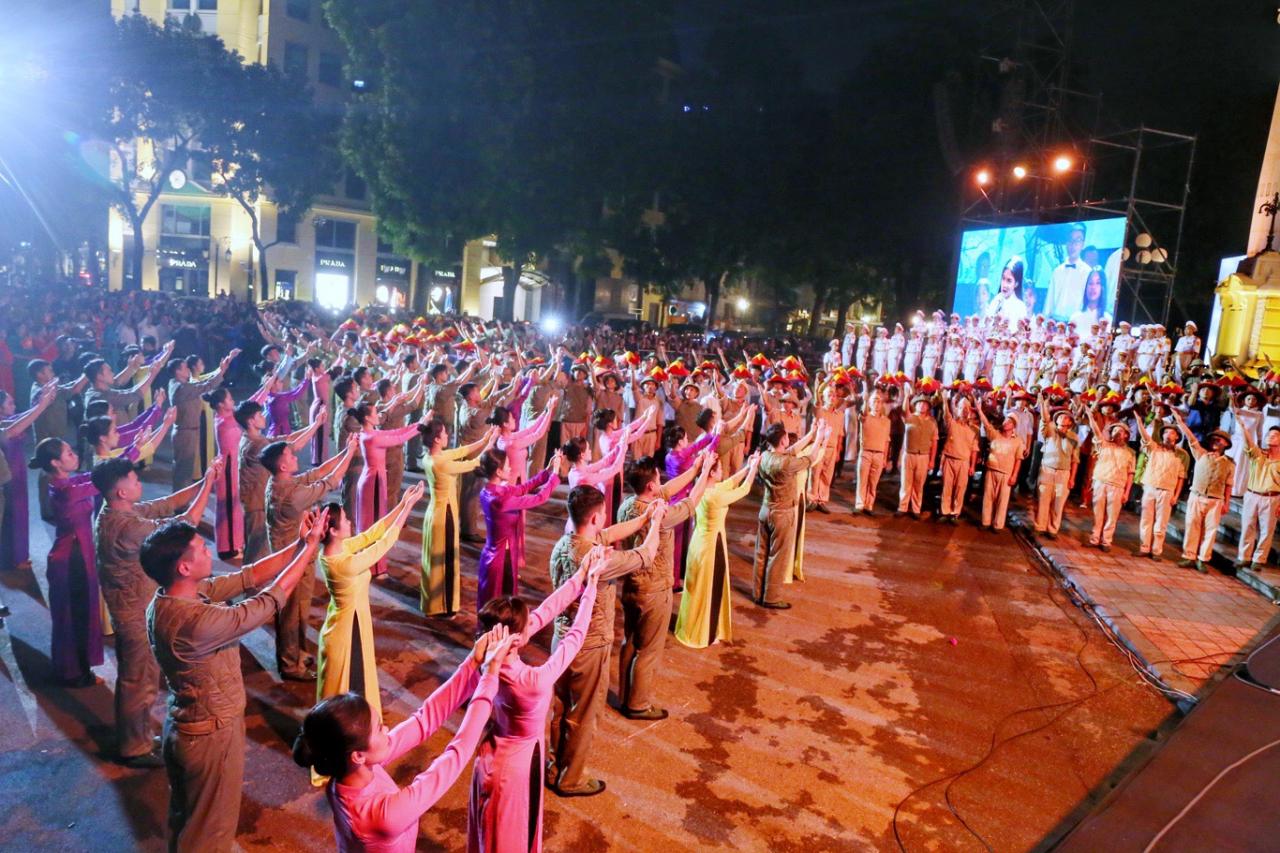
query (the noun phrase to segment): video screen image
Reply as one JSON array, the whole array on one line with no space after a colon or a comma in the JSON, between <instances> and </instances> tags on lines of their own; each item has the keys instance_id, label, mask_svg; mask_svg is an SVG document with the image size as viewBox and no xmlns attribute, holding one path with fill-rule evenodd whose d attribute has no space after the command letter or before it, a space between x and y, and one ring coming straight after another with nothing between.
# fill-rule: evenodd
<instances>
[{"instance_id":1,"label":"video screen image","mask_svg":"<svg viewBox=\"0 0 1280 853\"><path fill-rule=\"evenodd\" d=\"M1126 218L1116 217L1084 221L969 230L962 233L952 311L961 315L999 316L1011 323L1040 314L1057 321L1074 322L1081 331L1104 317L1113 319Z\"/></svg>"}]
</instances>

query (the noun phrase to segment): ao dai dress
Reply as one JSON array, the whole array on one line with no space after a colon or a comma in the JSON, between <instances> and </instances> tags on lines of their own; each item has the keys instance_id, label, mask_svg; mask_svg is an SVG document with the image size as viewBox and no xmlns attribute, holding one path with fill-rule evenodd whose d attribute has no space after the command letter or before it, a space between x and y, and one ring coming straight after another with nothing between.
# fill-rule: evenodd
<instances>
[{"instance_id":1,"label":"ao dai dress","mask_svg":"<svg viewBox=\"0 0 1280 853\"><path fill-rule=\"evenodd\" d=\"M92 519L96 491L87 472L59 479L50 479L48 485L49 500L55 527L55 539L48 557L47 574L51 628L51 660L55 674L59 679L74 680L88 675L90 668L103 663L103 653L100 593L94 553Z\"/></svg>"},{"instance_id":2,"label":"ao dai dress","mask_svg":"<svg viewBox=\"0 0 1280 853\"><path fill-rule=\"evenodd\" d=\"M594 607L596 587L588 587L576 576L560 586L529 615L524 634L526 640L551 622L581 594L575 621L542 666L530 666L514 654L502 665L489 735L479 746L474 764L469 810L467 850L472 853L481 851L539 853L542 848L542 823L546 721L556 680L564 673L582 646Z\"/></svg>"},{"instance_id":3,"label":"ao dai dress","mask_svg":"<svg viewBox=\"0 0 1280 853\"><path fill-rule=\"evenodd\" d=\"M364 531L345 540L338 554L319 554L319 565L330 599L319 637L317 657L317 701L349 691L361 694L380 715L381 709L369 598L369 589L373 568L397 543L402 526L385 516Z\"/></svg>"},{"instance_id":4,"label":"ao dai dress","mask_svg":"<svg viewBox=\"0 0 1280 853\"><path fill-rule=\"evenodd\" d=\"M525 568L524 512L549 500L559 483L558 476L545 469L528 482L506 485L493 483L485 484L480 495L480 505L486 521L486 543L480 555L477 572L478 586L476 606L478 610L492 598L519 594L519 573Z\"/></svg>"},{"instance_id":5,"label":"ao dai dress","mask_svg":"<svg viewBox=\"0 0 1280 853\"><path fill-rule=\"evenodd\" d=\"M359 474L356 485L355 504L352 520L357 531L362 531L369 528L388 511L387 476L386 452L388 448L403 445L418 432L416 423L397 429L383 430L379 429L362 431L359 435L361 452L365 463ZM387 572L387 563L384 556L373 569L373 574L379 576Z\"/></svg>"},{"instance_id":6,"label":"ao dai dress","mask_svg":"<svg viewBox=\"0 0 1280 853\"><path fill-rule=\"evenodd\" d=\"M731 592L728 566L729 558L726 531L726 517L730 505L746 496L750 491L753 479L747 478L736 488L727 480L707 487L696 509L694 528L689 542L684 588L681 597L674 637L685 646L703 648L718 641L731 639Z\"/></svg>"},{"instance_id":7,"label":"ao dai dress","mask_svg":"<svg viewBox=\"0 0 1280 853\"><path fill-rule=\"evenodd\" d=\"M712 433L707 433L682 449L673 449L668 451L664 463L666 478L669 480L682 474L689 468L697 454L706 448L715 453L718 446L720 436ZM673 574L673 583L677 588L681 585L684 574L690 524L687 520L674 529ZM670 499L672 503L683 499L692 487L692 483Z\"/></svg>"},{"instance_id":8,"label":"ao dai dress","mask_svg":"<svg viewBox=\"0 0 1280 853\"><path fill-rule=\"evenodd\" d=\"M425 615L452 614L460 608L460 581L458 567L460 544L458 521L459 515L458 476L477 469L480 459L466 459L466 447L443 450L437 454L427 454L423 461L424 477L430 496L423 523L420 589L420 608Z\"/></svg>"}]
</instances>

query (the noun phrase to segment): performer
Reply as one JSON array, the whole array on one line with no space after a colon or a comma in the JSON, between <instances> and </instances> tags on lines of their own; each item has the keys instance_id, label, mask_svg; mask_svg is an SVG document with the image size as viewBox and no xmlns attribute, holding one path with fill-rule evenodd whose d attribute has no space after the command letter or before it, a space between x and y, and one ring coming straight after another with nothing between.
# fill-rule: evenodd
<instances>
[{"instance_id":1,"label":"performer","mask_svg":"<svg viewBox=\"0 0 1280 853\"><path fill-rule=\"evenodd\" d=\"M569 582L577 574L584 559L595 545L610 545L630 538L647 524L648 534L640 547L629 551L612 551L605 556L608 566L602 573L582 648L556 683L549 750L553 755L547 770L548 785L560 797L593 796L606 790L603 780L585 778L587 757L595 734L597 713L605 705L609 686L609 657L614 638L615 604L615 578L631 572L650 569L656 557L662 523L668 508L665 502L655 502L649 514L606 527L605 500L597 489L581 486L571 490L566 503L572 528L554 545L550 559L551 582L557 588ZM557 647L577 616L576 604L572 604L556 618L552 649Z\"/></svg>"},{"instance_id":2,"label":"performer","mask_svg":"<svg viewBox=\"0 0 1280 853\"><path fill-rule=\"evenodd\" d=\"M267 434L274 438L282 438L291 432L291 419L290 415L293 404L300 399L310 386L305 382L300 382L292 389L287 389L289 377L277 367L273 374L274 379L266 406L268 426Z\"/></svg>"},{"instance_id":3,"label":"performer","mask_svg":"<svg viewBox=\"0 0 1280 853\"><path fill-rule=\"evenodd\" d=\"M192 524L181 521L165 522L143 540L139 558L143 571L158 588L146 612L147 634L169 691L163 741L163 755L170 782L169 845L173 851L230 851L236 848L235 836L239 817L245 750L245 695L241 673L239 639L266 622L283 607L286 598L312 564L324 521L309 515L288 547L234 574L213 577L210 549ZM225 602L259 588L260 592L234 605Z\"/></svg>"},{"instance_id":4,"label":"performer","mask_svg":"<svg viewBox=\"0 0 1280 853\"><path fill-rule=\"evenodd\" d=\"M33 425L34 436L37 443L46 438L73 440L74 436L71 430L69 406L71 400L78 398L89 385L88 377L82 374L74 381L64 384L55 384L58 377L50 363L43 359L34 359L28 363L27 371L32 380L28 400L37 401L44 386L54 383L57 391L56 399L38 416ZM54 519L49 502L48 483L48 474L42 469L38 475L37 492L41 518L52 523Z\"/></svg>"},{"instance_id":5,"label":"performer","mask_svg":"<svg viewBox=\"0 0 1280 853\"><path fill-rule=\"evenodd\" d=\"M1094 437L1092 452L1094 460L1091 473L1092 489L1093 526L1088 544L1098 547L1105 552L1110 552L1121 507L1128 501L1135 472L1136 461L1134 452L1128 445L1130 434L1128 424L1118 421L1105 425L1092 409L1085 409Z\"/></svg>"},{"instance_id":6,"label":"performer","mask_svg":"<svg viewBox=\"0 0 1280 853\"><path fill-rule=\"evenodd\" d=\"M458 443L469 444L485 440L486 434L498 434L497 430L490 426L489 420L494 409L499 406L505 406L519 391L515 383L500 391L492 391L497 378L490 380L484 391L475 383L464 384L459 392L462 401L458 411ZM478 544L484 541L479 534L480 519L479 494L481 485L477 476L469 469L462 474L459 493L458 518L461 540Z\"/></svg>"},{"instance_id":7,"label":"performer","mask_svg":"<svg viewBox=\"0 0 1280 853\"><path fill-rule=\"evenodd\" d=\"M629 574L623 581L622 597L624 632L620 664L620 687L619 698L622 714L630 719L658 720L667 718L667 711L654 705L652 684L664 647L670 620L672 597L670 578L676 569L676 531L686 528L709 481L711 467L716 460L715 452L705 452L698 460L690 459L687 468L663 485L660 481L657 463L650 457L628 465L627 481L634 493L624 501L619 511L619 521L633 520L648 513L653 502L664 502L669 505L663 520L657 555L650 567ZM698 469L698 479L690 487L689 480L694 469Z\"/></svg>"},{"instance_id":8,"label":"performer","mask_svg":"<svg viewBox=\"0 0 1280 853\"><path fill-rule=\"evenodd\" d=\"M604 467L609 479L593 483L602 487L606 497L607 515L610 520L616 519L617 510L623 499L623 484L622 469L628 446L638 437L647 431L649 426L649 419L633 421L629 426L623 428L618 414L609 409L598 409L593 423L596 429L598 450L601 459L614 459L614 465ZM655 408L648 411L656 413Z\"/></svg>"},{"instance_id":9,"label":"performer","mask_svg":"<svg viewBox=\"0 0 1280 853\"><path fill-rule=\"evenodd\" d=\"M317 357L310 357L307 362L308 372L307 377L311 387L312 399L309 415L309 422L316 422L321 409L327 409L332 391L333 380L339 375L337 367L332 370L326 369L323 360ZM329 433L323 429L316 432L311 441L311 463L313 467L319 464L329 456Z\"/></svg>"},{"instance_id":10,"label":"performer","mask_svg":"<svg viewBox=\"0 0 1280 853\"><path fill-rule=\"evenodd\" d=\"M244 562L254 562L267 553L266 488L270 474L260 461L261 452L271 443L271 438L265 435L266 421L262 404L251 399L237 405L232 416L243 432L239 444L237 458L239 493L243 509L244 525ZM323 424L323 418L285 437L285 441L297 453Z\"/></svg>"},{"instance_id":11,"label":"performer","mask_svg":"<svg viewBox=\"0 0 1280 853\"><path fill-rule=\"evenodd\" d=\"M721 640L731 641L731 587L729 575L729 555L726 531L726 519L729 506L749 494L759 468L760 457L758 453L753 455L744 467L727 479L720 479L722 460L718 457L711 469L712 482L697 505L694 529L690 539L688 565L674 633L675 639L684 645L694 648L704 648Z\"/></svg>"},{"instance_id":12,"label":"performer","mask_svg":"<svg viewBox=\"0 0 1280 853\"><path fill-rule=\"evenodd\" d=\"M412 411L421 410L426 384L420 380L410 391L394 393L397 386L391 378L385 378L378 381L376 388L379 398L378 409L381 413L381 432L392 433L407 427L411 428L410 440L418 438L420 434L416 429L417 422L409 426L407 420ZM405 457L406 441L385 448L385 471L386 503L392 506L400 500L405 468Z\"/></svg>"},{"instance_id":13,"label":"performer","mask_svg":"<svg viewBox=\"0 0 1280 853\"><path fill-rule=\"evenodd\" d=\"M142 488L133 460L117 457L94 465L91 482L106 501L94 520L95 559L101 586L114 628L117 669L115 696L115 720L118 754L123 765L138 768L163 767L163 760L153 745L152 705L156 696L159 675L156 660L148 644L145 609L157 586L143 572L139 555L145 537L171 520L198 524L223 464L216 459L201 480L165 498L142 502Z\"/></svg>"},{"instance_id":14,"label":"performer","mask_svg":"<svg viewBox=\"0 0 1280 853\"><path fill-rule=\"evenodd\" d=\"M353 692L365 698L377 717L382 714L378 682L378 672L374 649L373 621L369 604L369 589L373 567L393 549L412 509L425 493L425 484L420 482L408 490L401 501L384 516L363 532L355 533L351 520L339 502L331 501L323 506L325 522L319 559L320 571L330 597L324 621L318 635L316 702L344 693Z\"/></svg>"},{"instance_id":15,"label":"performer","mask_svg":"<svg viewBox=\"0 0 1280 853\"><path fill-rule=\"evenodd\" d=\"M513 412L505 406L495 407L487 422L499 430L499 437L496 444L497 448L506 454L511 466L513 484L523 483L527 478L531 463L527 448L543 441L550 426L552 415L559 401L559 395L551 394L545 401L543 411L522 430ZM545 444L542 459L545 459Z\"/></svg>"},{"instance_id":16,"label":"performer","mask_svg":"<svg viewBox=\"0 0 1280 853\"><path fill-rule=\"evenodd\" d=\"M460 607L458 500L457 477L476 469L479 464L479 454L491 448L498 438L498 431L492 428L478 440L455 449L448 449L448 429L442 421L433 420L419 427L426 450L424 458L424 477L430 496L423 523L420 592L420 608L424 614L452 616Z\"/></svg>"},{"instance_id":17,"label":"performer","mask_svg":"<svg viewBox=\"0 0 1280 853\"><path fill-rule=\"evenodd\" d=\"M1235 477L1232 487L1232 494L1242 496L1246 493L1249 467L1243 432L1250 432L1255 444L1261 443L1265 416L1262 410L1264 402L1263 395L1255 388L1244 388L1238 397L1239 403L1231 406L1231 425L1230 430L1232 445L1228 453L1235 465Z\"/></svg>"},{"instance_id":18,"label":"performer","mask_svg":"<svg viewBox=\"0 0 1280 853\"><path fill-rule=\"evenodd\" d=\"M291 533L296 531L303 515L339 484L357 449L357 440L353 435L342 452L325 461L321 466L300 474L296 450L286 441L278 440L266 445L258 459L270 475L265 496L268 547L273 553L289 542ZM306 657L308 618L315 578L314 570L308 568L287 601L276 615L276 662L281 679L290 681L309 682L316 680L316 673L308 668Z\"/></svg>"},{"instance_id":19,"label":"performer","mask_svg":"<svg viewBox=\"0 0 1280 853\"><path fill-rule=\"evenodd\" d=\"M814 407L813 413L815 421L820 420L827 425L833 444L831 451L823 454L820 462L815 463L809 474L806 492L808 504L807 509L829 514L828 503L838 455L837 451L845 438L845 422L844 411L847 404L837 393L835 386L827 385L818 392L823 404ZM730 425L728 429L729 435L737 431Z\"/></svg>"},{"instance_id":20,"label":"performer","mask_svg":"<svg viewBox=\"0 0 1280 853\"><path fill-rule=\"evenodd\" d=\"M978 431L970 413L973 406L971 397L961 396L953 401L949 393L944 400L943 410L947 433L942 452L942 489L940 513L943 522L955 525L961 512L968 484L976 469L978 450ZM953 416L951 409L954 401L957 411Z\"/></svg>"},{"instance_id":21,"label":"performer","mask_svg":"<svg viewBox=\"0 0 1280 853\"><path fill-rule=\"evenodd\" d=\"M854 513L873 514L880 478L885 468L889 453L891 420L885 412L883 392L878 389L874 389L865 395L863 412L858 420L858 464L856 480Z\"/></svg>"},{"instance_id":22,"label":"performer","mask_svg":"<svg viewBox=\"0 0 1280 853\"><path fill-rule=\"evenodd\" d=\"M169 384L168 397L177 413L172 435L174 459L172 473L172 484L175 492L195 480L200 447L203 394L219 386L231 361L239 354L240 350L234 348L220 363L218 368L208 379L194 381L191 368L185 359L172 359L167 365L172 377Z\"/></svg>"},{"instance_id":23,"label":"performer","mask_svg":"<svg viewBox=\"0 0 1280 853\"><path fill-rule=\"evenodd\" d=\"M481 492L480 500L486 527L486 543L480 555L477 571L477 610L481 609L491 600L500 596L515 596L519 594L519 577L525 566L525 548L524 511L546 503L560 483L557 473L562 460L559 451L554 454L548 467L527 482L514 482L517 469L503 450L488 450L480 456L480 476L485 484Z\"/></svg>"},{"instance_id":24,"label":"performer","mask_svg":"<svg viewBox=\"0 0 1280 853\"><path fill-rule=\"evenodd\" d=\"M759 466L760 476L765 486L760 512L754 566L754 601L761 607L780 610L789 609L792 605L777 598L777 588L784 574L795 563L796 505L798 501L796 474L810 467L812 460L789 453L790 442L785 427L773 423L764 434L766 447ZM821 437L825 442L825 425L817 423L813 437Z\"/></svg>"},{"instance_id":25,"label":"performer","mask_svg":"<svg viewBox=\"0 0 1280 853\"><path fill-rule=\"evenodd\" d=\"M715 453L725 426L722 422L691 443L685 431L677 424L670 425L664 430L663 441L666 452L663 468L668 481L673 480L693 466L695 458L705 450ZM678 591L682 588L687 541L691 525L692 511L696 503L690 506L690 511L676 530L673 536L672 568L673 572L673 590ZM686 489L673 494L673 500L682 500L686 495Z\"/></svg>"},{"instance_id":26,"label":"performer","mask_svg":"<svg viewBox=\"0 0 1280 853\"><path fill-rule=\"evenodd\" d=\"M364 462L358 478L353 518L357 532L361 532L370 527L385 514L388 506L388 473L387 452L390 448L403 446L425 421L393 429L377 429L382 414L376 406L361 403L347 413L361 426L358 435L359 449ZM376 577L387 573L387 563L384 557L374 566L372 573Z\"/></svg>"},{"instance_id":27,"label":"performer","mask_svg":"<svg viewBox=\"0 0 1280 853\"><path fill-rule=\"evenodd\" d=\"M234 418L235 402L228 389L221 387L203 395L205 402L214 410L217 455L224 459L223 473L215 488L215 541L219 557L224 560L235 559L241 556L245 546L244 515L239 489L239 448L244 432ZM265 385L249 399L260 404L266 395Z\"/></svg>"},{"instance_id":28,"label":"performer","mask_svg":"<svg viewBox=\"0 0 1280 853\"><path fill-rule=\"evenodd\" d=\"M587 437L588 420L593 400L591 389L584 383L589 370L584 365L574 365L568 374L560 374L564 378L558 380L563 385L559 416L561 427L561 440L566 443L576 437Z\"/></svg>"},{"instance_id":29,"label":"performer","mask_svg":"<svg viewBox=\"0 0 1280 853\"><path fill-rule=\"evenodd\" d=\"M94 558L92 517L96 493L89 473L78 473L79 458L70 444L58 438L47 437L38 444L29 466L47 474L50 507L55 527L53 546L48 557L46 573L51 624L51 661L56 679L65 687L88 687L98 684L91 667L103 664L103 651L99 579Z\"/></svg>"},{"instance_id":30,"label":"performer","mask_svg":"<svg viewBox=\"0 0 1280 853\"><path fill-rule=\"evenodd\" d=\"M476 752L468 813L468 850L541 852L546 723L554 686L584 644L602 573L610 568L599 545L586 556L578 573L548 596L531 614L522 598L505 596L487 602L478 614L481 629L504 626L513 638L511 650L499 670L499 687L492 724ZM550 656L539 666L526 665L519 653L532 637L576 600L577 612L570 629L559 638Z\"/></svg>"},{"instance_id":31,"label":"performer","mask_svg":"<svg viewBox=\"0 0 1280 853\"><path fill-rule=\"evenodd\" d=\"M420 820L460 776L484 734L498 687L498 673L513 645L503 627L482 636L451 677L427 698L415 714L390 730L364 697L350 692L321 701L306 716L292 749L294 762L321 777L327 777L326 794L333 816L337 848L342 853L378 850L387 853L411 853L415 850ZM384 766L426 742L465 701L469 704L455 735L441 755L401 790Z\"/></svg>"},{"instance_id":32,"label":"performer","mask_svg":"<svg viewBox=\"0 0 1280 853\"><path fill-rule=\"evenodd\" d=\"M1162 552L1169 518L1185 477L1186 465L1178 450L1180 432L1178 426L1157 423L1158 437L1153 437L1141 418L1135 418L1146 460L1142 475L1143 490L1140 529L1140 544L1139 555L1158 560Z\"/></svg>"},{"instance_id":33,"label":"performer","mask_svg":"<svg viewBox=\"0 0 1280 853\"><path fill-rule=\"evenodd\" d=\"M1231 445L1229 436L1223 430L1214 430L1206 437L1207 450L1192 434L1180 412L1174 407L1171 412L1176 424L1186 440L1195 461L1189 498L1186 507L1182 554L1178 566L1185 568L1194 567L1199 573L1207 573L1206 563L1211 561L1219 519L1228 511L1234 474L1234 463L1224 455Z\"/></svg>"},{"instance_id":34,"label":"performer","mask_svg":"<svg viewBox=\"0 0 1280 853\"><path fill-rule=\"evenodd\" d=\"M983 498L981 524L984 529L996 531L1004 530L1009 500L1022 461L1026 453L1025 442L1017 434L1017 421L1012 417L1003 417L1001 429L997 430L979 404L976 409L984 431L988 439L988 447L983 478Z\"/></svg>"},{"instance_id":35,"label":"performer","mask_svg":"<svg viewBox=\"0 0 1280 853\"><path fill-rule=\"evenodd\" d=\"M1079 450L1073 415L1065 408L1051 415L1046 399L1041 394L1039 401L1041 416L1041 441L1042 453L1038 484L1038 499L1034 523L1035 532L1046 535L1051 539L1056 538L1060 528L1065 504L1078 462Z\"/></svg>"},{"instance_id":36,"label":"performer","mask_svg":"<svg viewBox=\"0 0 1280 853\"><path fill-rule=\"evenodd\" d=\"M527 451L527 464L524 470L517 472L523 480L528 478L533 472L542 468L547 458L547 448L550 428L559 405L559 395L552 395L555 388L554 378L558 368L552 363L544 367L534 366L528 374L532 382L528 393L521 408L520 420L516 428L521 424L527 428L534 423L541 413L548 412L548 429L533 442L531 451Z\"/></svg>"},{"instance_id":37,"label":"performer","mask_svg":"<svg viewBox=\"0 0 1280 853\"><path fill-rule=\"evenodd\" d=\"M1272 426L1265 433L1265 447L1260 447L1249 432L1243 432L1249 464L1249 475L1241 511L1241 532L1236 561L1234 566L1237 571L1247 566L1254 571L1262 570L1267 562L1277 523L1277 506L1280 502L1280 426Z\"/></svg>"},{"instance_id":38,"label":"performer","mask_svg":"<svg viewBox=\"0 0 1280 853\"><path fill-rule=\"evenodd\" d=\"M924 395L918 395L912 401L913 413L903 418L904 432L900 462L901 480L899 502L895 516L901 516L910 511L913 518L919 520L922 516L923 493L928 472L933 469L936 459L938 440L938 430L929 398Z\"/></svg>"},{"instance_id":39,"label":"performer","mask_svg":"<svg viewBox=\"0 0 1280 853\"><path fill-rule=\"evenodd\" d=\"M149 462L176 419L176 409L167 409L159 424L142 431L133 431L130 439L126 442L122 430L116 427L113 418L109 416L91 417L81 428L81 434L92 455L91 460L93 464L108 459L126 455L134 461ZM146 420L151 420L150 414L144 414Z\"/></svg>"},{"instance_id":40,"label":"performer","mask_svg":"<svg viewBox=\"0 0 1280 853\"><path fill-rule=\"evenodd\" d=\"M2 540L3 548L0 552L0 568L15 569L30 569L29 544L29 522L27 461L23 448L23 434L57 398L56 386L52 383L44 387L31 408L17 415L13 394L0 390L0 437L3 441L2 454L5 460L0 463L0 517L3 517Z\"/></svg>"}]
</instances>

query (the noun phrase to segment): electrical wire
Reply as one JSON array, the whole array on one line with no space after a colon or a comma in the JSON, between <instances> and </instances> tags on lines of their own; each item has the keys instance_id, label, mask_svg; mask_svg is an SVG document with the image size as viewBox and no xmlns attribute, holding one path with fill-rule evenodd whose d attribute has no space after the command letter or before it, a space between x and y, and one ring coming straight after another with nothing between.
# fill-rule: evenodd
<instances>
[{"instance_id":1,"label":"electrical wire","mask_svg":"<svg viewBox=\"0 0 1280 853\"><path fill-rule=\"evenodd\" d=\"M1250 760L1280 744L1280 739L1276 739L1256 749L1224 768L1191 799L1170 821L1166 823L1145 847L1143 853L1150 853L1161 839L1207 794L1210 789L1229 773Z\"/></svg>"}]
</instances>

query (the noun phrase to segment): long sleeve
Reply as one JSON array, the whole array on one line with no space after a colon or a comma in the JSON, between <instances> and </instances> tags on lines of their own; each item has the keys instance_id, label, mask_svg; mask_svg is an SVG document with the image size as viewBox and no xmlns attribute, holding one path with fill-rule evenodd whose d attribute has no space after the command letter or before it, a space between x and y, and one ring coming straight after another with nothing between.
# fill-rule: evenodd
<instances>
[{"instance_id":1,"label":"long sleeve","mask_svg":"<svg viewBox=\"0 0 1280 853\"><path fill-rule=\"evenodd\" d=\"M597 587L589 586L583 590L573 624L569 630L560 640L555 649L546 661L538 667L526 667L521 674L521 681L532 681L541 689L548 689L567 668L583 645L594 607Z\"/></svg>"},{"instance_id":2,"label":"long sleeve","mask_svg":"<svg viewBox=\"0 0 1280 853\"><path fill-rule=\"evenodd\" d=\"M738 487L732 488L728 488L725 483L718 483L712 490L716 497L716 500L720 501L724 504L731 504L747 496L749 493L753 484L753 478L745 477L743 481Z\"/></svg>"},{"instance_id":3,"label":"long sleeve","mask_svg":"<svg viewBox=\"0 0 1280 853\"><path fill-rule=\"evenodd\" d=\"M279 587L274 586L235 605L210 604L202 608L199 617L188 622L184 628L183 651L193 656L203 656L209 654L241 637L272 619L284 605L287 597Z\"/></svg>"},{"instance_id":4,"label":"long sleeve","mask_svg":"<svg viewBox=\"0 0 1280 853\"><path fill-rule=\"evenodd\" d=\"M437 470L443 473L457 475L467 473L476 469L480 463L480 458L458 460L443 458L443 453L433 462L433 467Z\"/></svg>"},{"instance_id":5,"label":"long sleeve","mask_svg":"<svg viewBox=\"0 0 1280 853\"><path fill-rule=\"evenodd\" d=\"M378 825L389 828L409 827L415 824L455 783L481 740L493 707L493 698L498 688L497 674L486 674L480 681L456 734L442 753L406 786L395 794L383 798L374 809L373 816ZM408 725L421 726L418 717L428 706L424 705L415 716L396 727L391 736L394 744L397 731ZM450 709L449 714L465 697L465 693ZM431 734L443 721L443 716L431 729ZM388 763L399 754L394 752Z\"/></svg>"},{"instance_id":6,"label":"long sleeve","mask_svg":"<svg viewBox=\"0 0 1280 853\"><path fill-rule=\"evenodd\" d=\"M524 447L536 442L549 427L551 415L550 410L545 410L533 424L526 428L513 433L504 440L508 449Z\"/></svg>"},{"instance_id":7,"label":"long sleeve","mask_svg":"<svg viewBox=\"0 0 1280 853\"><path fill-rule=\"evenodd\" d=\"M302 395L310 386L306 383L300 383L295 387L287 391L277 393L270 396L271 402L282 401L291 404L301 397Z\"/></svg>"},{"instance_id":8,"label":"long sleeve","mask_svg":"<svg viewBox=\"0 0 1280 853\"><path fill-rule=\"evenodd\" d=\"M141 517L154 519L175 516L179 514L187 508L189 501L182 500L176 495L172 494L161 498L144 501L140 501L134 504L134 511Z\"/></svg>"},{"instance_id":9,"label":"long sleeve","mask_svg":"<svg viewBox=\"0 0 1280 853\"><path fill-rule=\"evenodd\" d=\"M385 763L389 764L430 737L461 704L473 690L479 674L477 665L472 654L468 653L465 659L450 678L430 695L413 715L393 728L389 735L389 753Z\"/></svg>"},{"instance_id":10,"label":"long sleeve","mask_svg":"<svg viewBox=\"0 0 1280 853\"><path fill-rule=\"evenodd\" d=\"M116 426L120 445L132 443L133 438L141 432L151 428L158 423L161 416L161 407L157 404L151 406L130 422L122 426Z\"/></svg>"},{"instance_id":11,"label":"long sleeve","mask_svg":"<svg viewBox=\"0 0 1280 853\"><path fill-rule=\"evenodd\" d=\"M376 521L376 522L364 531L348 538L343 544L343 549L348 555L356 553L370 546L383 536L390 526L392 513Z\"/></svg>"},{"instance_id":12,"label":"long sleeve","mask_svg":"<svg viewBox=\"0 0 1280 853\"><path fill-rule=\"evenodd\" d=\"M502 508L509 511L524 510L536 507L548 501L559 483L558 476L552 475L538 492L527 492L511 494L502 499Z\"/></svg>"},{"instance_id":13,"label":"long sleeve","mask_svg":"<svg viewBox=\"0 0 1280 853\"><path fill-rule=\"evenodd\" d=\"M361 572L369 569L385 556L397 544L401 527L397 525L386 530L380 538L351 555L351 567L353 572Z\"/></svg>"},{"instance_id":14,"label":"long sleeve","mask_svg":"<svg viewBox=\"0 0 1280 853\"><path fill-rule=\"evenodd\" d=\"M362 441L366 441L373 446L383 448L394 447L405 443L417 433L417 423L396 429L379 429L362 435Z\"/></svg>"},{"instance_id":15,"label":"long sleeve","mask_svg":"<svg viewBox=\"0 0 1280 853\"><path fill-rule=\"evenodd\" d=\"M558 587L533 611L529 614L524 634L526 638L531 638L563 612L582 593L584 582L575 573L570 579Z\"/></svg>"}]
</instances>

